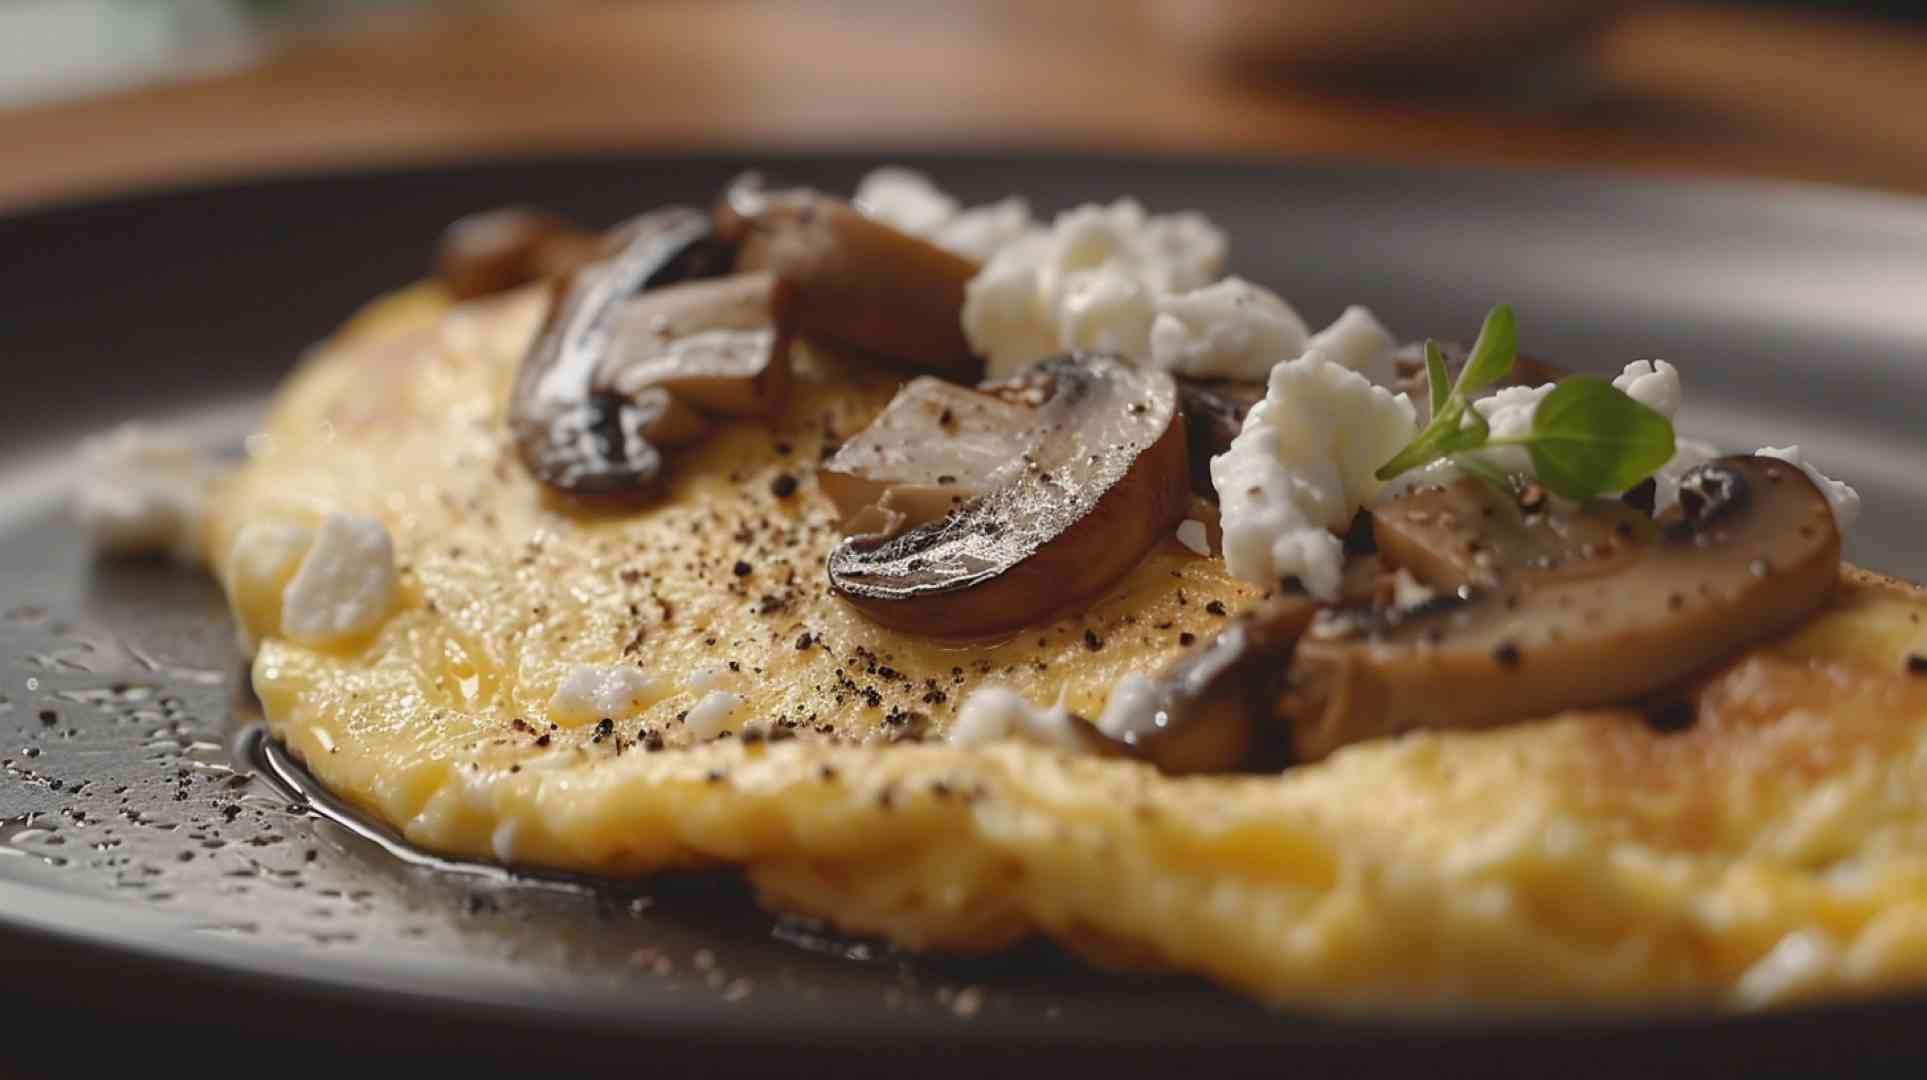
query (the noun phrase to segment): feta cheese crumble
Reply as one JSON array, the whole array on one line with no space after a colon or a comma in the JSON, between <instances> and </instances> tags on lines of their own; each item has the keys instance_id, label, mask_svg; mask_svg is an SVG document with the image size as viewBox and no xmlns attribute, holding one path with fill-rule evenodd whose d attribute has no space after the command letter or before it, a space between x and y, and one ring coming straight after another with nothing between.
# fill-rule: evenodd
<instances>
[{"instance_id":1,"label":"feta cheese crumble","mask_svg":"<svg viewBox=\"0 0 1927 1080\"><path fill-rule=\"evenodd\" d=\"M559 683L548 704L549 719L556 723L572 727L596 722L604 718L620 722L632 718L657 701L662 695L658 682L632 665L579 663L572 666Z\"/></svg>"},{"instance_id":2,"label":"feta cheese crumble","mask_svg":"<svg viewBox=\"0 0 1927 1080\"><path fill-rule=\"evenodd\" d=\"M396 600L397 576L392 539L383 523L371 517L333 513L324 519L282 596L281 631L287 638L303 645L326 646L371 632L386 619Z\"/></svg>"},{"instance_id":3,"label":"feta cheese crumble","mask_svg":"<svg viewBox=\"0 0 1927 1080\"><path fill-rule=\"evenodd\" d=\"M1011 196L996 202L962 210L928 237L932 242L956 254L984 263L1004 247L1032 234L1035 230L1028 202L1020 197Z\"/></svg>"},{"instance_id":4,"label":"feta cheese crumble","mask_svg":"<svg viewBox=\"0 0 1927 1080\"><path fill-rule=\"evenodd\" d=\"M1277 361L1303 353L1310 332L1298 314L1274 293L1234 276L1192 291L1155 298L1153 304L1156 314L1149 330L1148 355L1150 366L1181 376L1262 380Z\"/></svg>"},{"instance_id":5,"label":"feta cheese crumble","mask_svg":"<svg viewBox=\"0 0 1927 1080\"><path fill-rule=\"evenodd\" d=\"M1640 360L1626 365L1621 374L1612 380L1612 385L1634 399L1671 420L1676 416L1682 403L1681 381L1676 367L1663 360Z\"/></svg>"},{"instance_id":6,"label":"feta cheese crumble","mask_svg":"<svg viewBox=\"0 0 1927 1080\"><path fill-rule=\"evenodd\" d=\"M1809 462L1798 445L1781 448L1765 447L1756 451L1756 455L1778 459L1799 467L1813 482L1826 498L1834 515L1837 528L1844 535L1855 522L1860 512L1861 498L1856 490L1845 483L1829 478Z\"/></svg>"},{"instance_id":7,"label":"feta cheese crumble","mask_svg":"<svg viewBox=\"0 0 1927 1080\"><path fill-rule=\"evenodd\" d=\"M921 237L927 237L955 217L960 209L957 200L942 192L923 174L907 168L887 166L872 171L861 180L851 201L863 214L899 230Z\"/></svg>"},{"instance_id":8,"label":"feta cheese crumble","mask_svg":"<svg viewBox=\"0 0 1927 1080\"><path fill-rule=\"evenodd\" d=\"M1141 672L1134 671L1126 674L1113 684L1103 709L1094 725L1102 733L1113 740L1124 741L1130 737L1153 734L1156 730L1158 712L1157 703L1161 690L1157 681Z\"/></svg>"},{"instance_id":9,"label":"feta cheese crumble","mask_svg":"<svg viewBox=\"0 0 1927 1080\"><path fill-rule=\"evenodd\" d=\"M1395 381L1394 359L1398 344L1389 330L1363 305L1351 305L1332 324L1312 337L1305 350L1318 350L1331 360L1361 374L1374 383L1389 386Z\"/></svg>"},{"instance_id":10,"label":"feta cheese crumble","mask_svg":"<svg viewBox=\"0 0 1927 1080\"><path fill-rule=\"evenodd\" d=\"M210 487L227 469L207 453L178 438L159 433L137 424L128 424L82 441L76 452L78 464L70 496L70 508L97 550L119 554L167 553L186 563L201 562L201 536Z\"/></svg>"},{"instance_id":11,"label":"feta cheese crumble","mask_svg":"<svg viewBox=\"0 0 1927 1080\"><path fill-rule=\"evenodd\" d=\"M366 634L384 622L396 601L397 579L392 541L385 526L375 518L337 513L328 515L317 529L283 522L250 522L239 530L230 550L226 588L243 650L253 652L261 639L279 635L303 645L326 647Z\"/></svg>"},{"instance_id":12,"label":"feta cheese crumble","mask_svg":"<svg viewBox=\"0 0 1927 1080\"><path fill-rule=\"evenodd\" d=\"M684 718L685 727L699 740L714 739L729 729L729 722L733 714L745 699L739 694L721 690L710 690L687 713Z\"/></svg>"},{"instance_id":13,"label":"feta cheese crumble","mask_svg":"<svg viewBox=\"0 0 1927 1080\"><path fill-rule=\"evenodd\" d=\"M1316 597L1337 599L1345 557L1337 531L1347 528L1358 509L1377 495L1382 485L1372 474L1415 436L1417 411L1405 394L1396 395L1314 349L1271 370L1265 398L1252 409L1228 450L1210 461L1211 478L1220 498L1224 557L1228 571L1236 577L1270 587L1293 577Z\"/></svg>"},{"instance_id":14,"label":"feta cheese crumble","mask_svg":"<svg viewBox=\"0 0 1927 1080\"><path fill-rule=\"evenodd\" d=\"M922 174L902 167L883 167L864 176L853 198L854 205L867 216L982 264L1003 247L1033 233L1034 227L1027 201L1014 196L981 206L961 210L957 200L943 191Z\"/></svg>"},{"instance_id":15,"label":"feta cheese crumble","mask_svg":"<svg viewBox=\"0 0 1927 1080\"><path fill-rule=\"evenodd\" d=\"M1071 748L1079 748L1083 742L1070 724L1070 714L1061 701L1049 709L1040 710L1032 706L1020 693L1002 686L986 685L974 690L964 702L949 729L948 742L957 745L976 745L1011 738Z\"/></svg>"},{"instance_id":16,"label":"feta cheese crumble","mask_svg":"<svg viewBox=\"0 0 1927 1080\"><path fill-rule=\"evenodd\" d=\"M1193 519L1186 519L1178 525L1175 535L1179 542L1189 550L1201 557L1209 557L1211 553L1207 528L1204 522Z\"/></svg>"},{"instance_id":17,"label":"feta cheese crumble","mask_svg":"<svg viewBox=\"0 0 1927 1080\"><path fill-rule=\"evenodd\" d=\"M226 590L240 648L252 656L262 639L280 634L283 593L314 541L314 530L285 523L251 522L243 526L236 535L227 560Z\"/></svg>"},{"instance_id":18,"label":"feta cheese crumble","mask_svg":"<svg viewBox=\"0 0 1927 1080\"><path fill-rule=\"evenodd\" d=\"M730 672L725 666L718 664L698 666L684 680L685 687L699 693L726 688L732 681Z\"/></svg>"},{"instance_id":19,"label":"feta cheese crumble","mask_svg":"<svg viewBox=\"0 0 1927 1080\"><path fill-rule=\"evenodd\" d=\"M992 377L1010 376L1045 356L1069 349L1100 349L1116 352L1139 364L1150 360L1150 334L1160 300L1206 287L1221 275L1227 247L1224 233L1198 214L1149 215L1135 200L1122 199L1107 206L1088 204L1059 215L1047 232L1031 233L1001 248L969 283L962 315L963 329L973 348L988 359L987 370Z\"/></svg>"}]
</instances>

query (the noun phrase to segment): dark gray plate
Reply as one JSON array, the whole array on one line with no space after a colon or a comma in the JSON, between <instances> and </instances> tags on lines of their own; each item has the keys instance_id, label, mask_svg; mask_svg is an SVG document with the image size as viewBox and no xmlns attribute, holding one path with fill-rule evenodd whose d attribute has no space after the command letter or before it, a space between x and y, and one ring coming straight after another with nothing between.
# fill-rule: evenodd
<instances>
[{"instance_id":1,"label":"dark gray plate","mask_svg":"<svg viewBox=\"0 0 1927 1080\"><path fill-rule=\"evenodd\" d=\"M1097 975L1043 946L979 961L916 959L763 918L729 879L686 879L615 890L411 864L313 809L235 745L249 714L218 593L208 581L160 565L98 565L58 512L64 469L77 436L135 416L195 431L211 445L237 445L263 395L298 354L367 297L421 275L439 226L464 211L519 200L606 222L660 202L702 200L748 161L714 157L597 158L508 162L273 180L56 208L0 221L0 349L11 381L0 403L0 820L0 988L110 1031L190 1042L208 1032L308 1064L330 1054L448 1054L472 1066L539 1054L699 1069L780 1068L975 1073L1016 1064L1196 1067L1202 1053L1218 1068L1587 1072L1656 1067L1740 1069L1901 1066L1924 1049L1927 998L1894 998L1762 1015L1320 1017L1271 1014L1191 980ZM1491 302L1514 303L1528 348L1578 367L1606 371L1654 354L1682 363L1688 380L1685 428L1736 448L1796 442L1867 497L1852 557L1912 577L1927 573L1915 527L1927 514L1927 451L1915 433L1927 386L1927 205L1816 188L1652 183L1580 177L1202 161L974 155L910 159L966 199L1026 193L1041 210L1128 193L1156 208L1198 207L1230 230L1236 271L1277 288L1316 324L1361 301L1406 336L1469 337ZM753 162L783 178L844 190L878 157L781 157Z\"/></svg>"}]
</instances>

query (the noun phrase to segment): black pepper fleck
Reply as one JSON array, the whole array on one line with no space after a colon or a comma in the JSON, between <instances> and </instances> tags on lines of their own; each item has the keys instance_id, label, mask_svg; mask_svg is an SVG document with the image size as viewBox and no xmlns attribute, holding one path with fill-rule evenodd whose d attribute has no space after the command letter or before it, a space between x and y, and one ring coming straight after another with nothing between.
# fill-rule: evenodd
<instances>
[{"instance_id":1,"label":"black pepper fleck","mask_svg":"<svg viewBox=\"0 0 1927 1080\"><path fill-rule=\"evenodd\" d=\"M1102 649L1104 645L1104 640L1093 631L1087 628L1084 632L1083 638L1085 646L1089 650L1094 652Z\"/></svg>"},{"instance_id":2,"label":"black pepper fleck","mask_svg":"<svg viewBox=\"0 0 1927 1080\"><path fill-rule=\"evenodd\" d=\"M1503 642L1495 647L1492 653L1494 660L1504 668L1517 668L1522 662L1522 653L1518 646L1511 642Z\"/></svg>"},{"instance_id":3,"label":"black pepper fleck","mask_svg":"<svg viewBox=\"0 0 1927 1080\"><path fill-rule=\"evenodd\" d=\"M1908 656L1906 662L1906 670L1910 675L1921 676L1927 676L1927 655L1915 653Z\"/></svg>"},{"instance_id":4,"label":"black pepper fleck","mask_svg":"<svg viewBox=\"0 0 1927 1080\"><path fill-rule=\"evenodd\" d=\"M746 577L752 572L753 568L747 561L737 560L732 567L732 573L737 577Z\"/></svg>"},{"instance_id":5,"label":"black pepper fleck","mask_svg":"<svg viewBox=\"0 0 1927 1080\"><path fill-rule=\"evenodd\" d=\"M1683 731L1692 726L1696 717L1696 711L1691 702L1678 699L1671 699L1649 707L1645 711L1645 718L1649 727L1657 733L1671 734Z\"/></svg>"},{"instance_id":6,"label":"black pepper fleck","mask_svg":"<svg viewBox=\"0 0 1927 1080\"><path fill-rule=\"evenodd\" d=\"M788 498L797 492L798 484L796 477L788 473L781 473L772 479L770 486L771 493L778 498Z\"/></svg>"}]
</instances>

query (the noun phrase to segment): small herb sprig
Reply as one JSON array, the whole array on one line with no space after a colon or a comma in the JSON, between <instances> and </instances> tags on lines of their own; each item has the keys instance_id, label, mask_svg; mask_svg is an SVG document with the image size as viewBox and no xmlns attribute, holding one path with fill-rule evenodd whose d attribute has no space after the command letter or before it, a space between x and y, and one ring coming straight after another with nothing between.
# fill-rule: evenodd
<instances>
[{"instance_id":1,"label":"small herb sprig","mask_svg":"<svg viewBox=\"0 0 1927 1080\"><path fill-rule=\"evenodd\" d=\"M1456 458L1468 470L1491 479L1499 478L1487 463L1460 454L1489 447L1516 445L1526 448L1540 483L1555 494L1579 501L1632 487L1670 460L1676 447L1671 421L1598 377L1581 375L1563 379L1536 406L1530 431L1522 435L1494 438L1484 417L1471 405L1470 395L1501 380L1509 373L1516 359L1516 321L1510 306L1498 305L1488 315L1456 382L1447 389L1447 368L1436 341L1427 340L1424 353L1432 411L1431 422L1408 445L1375 472L1382 481L1445 458Z\"/></svg>"}]
</instances>

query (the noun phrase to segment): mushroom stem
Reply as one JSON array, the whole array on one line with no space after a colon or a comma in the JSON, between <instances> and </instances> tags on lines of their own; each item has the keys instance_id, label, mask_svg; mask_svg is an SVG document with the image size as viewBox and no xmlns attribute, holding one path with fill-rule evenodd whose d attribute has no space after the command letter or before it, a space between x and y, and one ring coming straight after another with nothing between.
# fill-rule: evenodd
<instances>
[{"instance_id":1,"label":"mushroom stem","mask_svg":"<svg viewBox=\"0 0 1927 1080\"><path fill-rule=\"evenodd\" d=\"M435 265L436 277L458 301L497 293L545 278L558 278L598 258L600 243L595 235L558 216L528 207L510 206L468 215L450 224L442 233Z\"/></svg>"}]
</instances>

